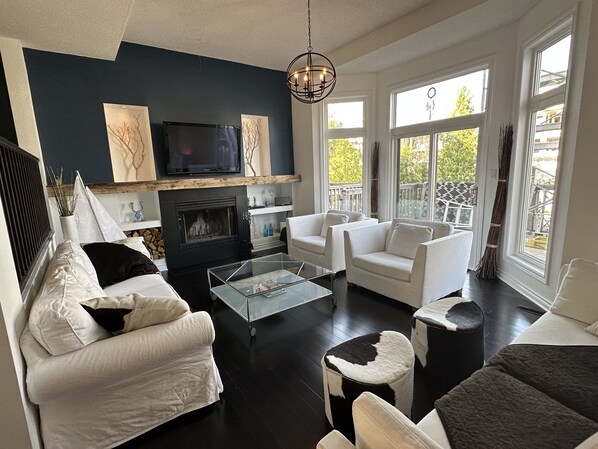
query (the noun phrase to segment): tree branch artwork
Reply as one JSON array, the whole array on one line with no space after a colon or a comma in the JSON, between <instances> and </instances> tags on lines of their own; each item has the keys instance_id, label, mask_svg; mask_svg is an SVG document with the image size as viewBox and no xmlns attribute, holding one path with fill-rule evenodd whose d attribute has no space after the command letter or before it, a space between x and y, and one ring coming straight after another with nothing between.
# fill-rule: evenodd
<instances>
[{"instance_id":1,"label":"tree branch artwork","mask_svg":"<svg viewBox=\"0 0 598 449\"><path fill-rule=\"evenodd\" d=\"M145 144L141 130L140 121L140 113L133 116L133 122L123 121L122 125L112 124L107 125L110 134L117 145L121 150L123 154L123 160L127 173L127 178L133 168L135 169L135 179L140 180L139 171L146 157L146 151Z\"/></svg>"},{"instance_id":2,"label":"tree branch artwork","mask_svg":"<svg viewBox=\"0 0 598 449\"><path fill-rule=\"evenodd\" d=\"M243 143L245 150L244 155L246 164L252 172L254 177L258 175L253 165L253 159L256 151L259 147L262 135L262 128L260 120L243 120L242 125L242 133Z\"/></svg>"}]
</instances>

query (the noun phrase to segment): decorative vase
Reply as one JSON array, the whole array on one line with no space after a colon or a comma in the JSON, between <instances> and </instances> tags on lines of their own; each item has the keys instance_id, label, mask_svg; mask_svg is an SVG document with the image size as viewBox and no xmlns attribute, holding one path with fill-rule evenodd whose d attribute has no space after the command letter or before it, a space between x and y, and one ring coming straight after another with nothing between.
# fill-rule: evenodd
<instances>
[{"instance_id":1,"label":"decorative vase","mask_svg":"<svg viewBox=\"0 0 598 449\"><path fill-rule=\"evenodd\" d=\"M79 236L77 226L77 220L75 215L68 216L60 216L60 220L63 237L64 240L70 240L74 242L79 243Z\"/></svg>"}]
</instances>

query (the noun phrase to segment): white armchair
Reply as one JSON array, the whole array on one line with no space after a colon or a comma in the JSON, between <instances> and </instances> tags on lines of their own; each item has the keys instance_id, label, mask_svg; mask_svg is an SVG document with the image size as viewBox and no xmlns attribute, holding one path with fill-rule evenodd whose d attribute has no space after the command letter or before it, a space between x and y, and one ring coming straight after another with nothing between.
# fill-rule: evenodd
<instances>
[{"instance_id":1,"label":"white armchair","mask_svg":"<svg viewBox=\"0 0 598 449\"><path fill-rule=\"evenodd\" d=\"M356 447L362 449L443 449L440 445L430 438L424 431L420 429L401 412L394 407L370 392L364 392L353 403L352 410L356 440L356 445L351 444L340 432L334 430L324 437L317 445L317 449L352 449Z\"/></svg>"},{"instance_id":2,"label":"white armchair","mask_svg":"<svg viewBox=\"0 0 598 449\"><path fill-rule=\"evenodd\" d=\"M336 273L345 269L345 260L343 234L344 230L359 228L376 224L379 220L366 217L362 213L337 210L331 210L327 213L347 215L347 223L328 226L324 236L321 235L327 214L321 213L287 218L287 232L288 254L293 257L324 267Z\"/></svg>"},{"instance_id":3,"label":"white armchair","mask_svg":"<svg viewBox=\"0 0 598 449\"><path fill-rule=\"evenodd\" d=\"M472 232L454 230L451 224L405 219L395 219L391 222L380 223L366 228L348 230L345 234L346 277L349 284L358 285L409 305L415 308L419 308L426 304L462 289L467 271L472 242ZM432 228L431 240L421 243L417 246L412 257L403 257L388 252L392 234L398 223L411 225L426 226Z\"/></svg>"}]
</instances>

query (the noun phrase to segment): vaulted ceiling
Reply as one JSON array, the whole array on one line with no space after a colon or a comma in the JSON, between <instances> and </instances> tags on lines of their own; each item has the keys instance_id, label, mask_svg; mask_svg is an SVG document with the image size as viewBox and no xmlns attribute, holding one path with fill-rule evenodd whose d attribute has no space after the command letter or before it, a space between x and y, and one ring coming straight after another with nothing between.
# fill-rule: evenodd
<instances>
[{"instance_id":1,"label":"vaulted ceiling","mask_svg":"<svg viewBox=\"0 0 598 449\"><path fill-rule=\"evenodd\" d=\"M275 0L116 0L55 0L51 1L27 0L3 0L0 18L0 36L19 39L24 47L110 60L116 58L120 43L124 41L233 61L272 69L285 70L289 61L307 48L307 1ZM312 0L311 8L312 45L315 51L329 55L342 73L353 73L380 70L479 35L519 18L537 4L537 0Z\"/></svg>"}]
</instances>

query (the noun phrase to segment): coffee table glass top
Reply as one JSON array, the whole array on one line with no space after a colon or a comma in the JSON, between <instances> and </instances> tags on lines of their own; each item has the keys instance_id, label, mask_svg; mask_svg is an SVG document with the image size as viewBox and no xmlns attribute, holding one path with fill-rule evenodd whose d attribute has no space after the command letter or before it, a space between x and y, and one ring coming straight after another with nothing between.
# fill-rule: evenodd
<instances>
[{"instance_id":1,"label":"coffee table glass top","mask_svg":"<svg viewBox=\"0 0 598 449\"><path fill-rule=\"evenodd\" d=\"M251 327L251 322L320 298L331 295L332 291L310 281L331 274L331 270L293 258L283 253L279 253L208 269L208 276L211 293L215 299L220 299L250 324L250 334L255 335L255 328Z\"/></svg>"}]
</instances>

